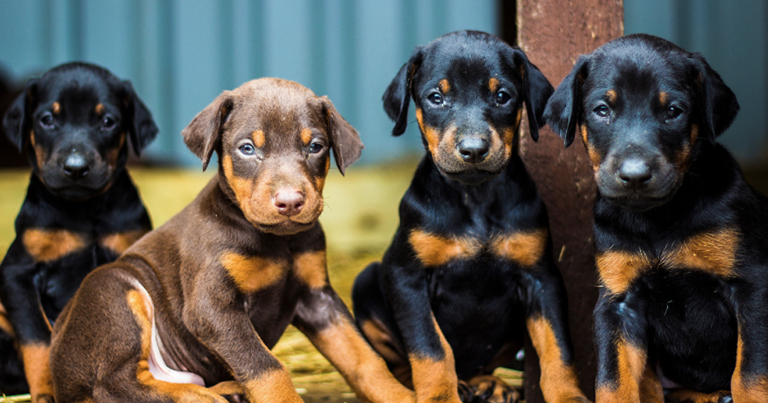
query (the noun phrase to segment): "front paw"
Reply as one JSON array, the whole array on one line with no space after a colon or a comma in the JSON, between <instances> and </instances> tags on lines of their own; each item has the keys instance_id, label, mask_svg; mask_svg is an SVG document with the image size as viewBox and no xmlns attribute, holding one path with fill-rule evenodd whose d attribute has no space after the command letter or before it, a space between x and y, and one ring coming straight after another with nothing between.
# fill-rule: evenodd
<instances>
[{"instance_id":1,"label":"front paw","mask_svg":"<svg viewBox=\"0 0 768 403\"><path fill-rule=\"evenodd\" d=\"M39 394L34 401L34 403L55 403L55 400L53 396L49 394Z\"/></svg>"},{"instance_id":2,"label":"front paw","mask_svg":"<svg viewBox=\"0 0 768 403\"><path fill-rule=\"evenodd\" d=\"M490 375L483 375L472 378L468 383L460 382L459 389L461 399L463 403L514 403L519 401L520 397L519 391L511 387L500 378Z\"/></svg>"}]
</instances>

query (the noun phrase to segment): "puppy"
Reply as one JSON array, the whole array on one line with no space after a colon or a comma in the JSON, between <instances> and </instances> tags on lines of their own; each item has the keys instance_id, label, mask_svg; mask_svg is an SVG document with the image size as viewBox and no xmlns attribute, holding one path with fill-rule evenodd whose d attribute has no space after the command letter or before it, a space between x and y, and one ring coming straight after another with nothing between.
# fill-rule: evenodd
<instances>
[{"instance_id":1,"label":"puppy","mask_svg":"<svg viewBox=\"0 0 768 403\"><path fill-rule=\"evenodd\" d=\"M4 133L18 149L26 154L33 169L26 197L15 223L16 236L0 266L0 389L5 394L23 393L30 389L34 401L51 400L53 393L48 365L48 355L52 325L85 276L99 265L113 261L135 241L151 229L150 219L125 167L130 143L136 156L154 139L158 131L149 111L136 94L129 82L120 80L101 67L83 63L68 63L52 69L39 78L30 80L25 89L11 105L3 120Z\"/></svg>"},{"instance_id":2,"label":"puppy","mask_svg":"<svg viewBox=\"0 0 768 403\"><path fill-rule=\"evenodd\" d=\"M665 402L687 402L768 402L768 201L747 185L735 160L715 139L730 126L739 109L736 97L700 54L690 53L661 38L645 35L631 35L610 42L592 53L579 58L571 73L563 80L547 106L544 117L569 146L578 131L589 153L599 192L595 207L596 264L600 282L600 298L595 310L595 340L598 355L597 402Z\"/></svg>"},{"instance_id":3,"label":"puppy","mask_svg":"<svg viewBox=\"0 0 768 403\"><path fill-rule=\"evenodd\" d=\"M541 72L528 60L523 52L490 35L473 31L461 31L443 36L424 47L418 47L387 89L383 99L386 112L396 122L392 135L401 135L406 128L409 104L412 97L426 152L400 205L400 225L382 262L372 263L357 277L353 292L354 309L359 328L403 383L414 387L419 401L459 401L459 379L464 399L487 399L492 402L516 401L519 394L499 379L489 376L496 367L513 365L527 330L539 355L542 368L541 388L548 402L585 402L572 366L573 354L568 332L565 291L552 254L545 206L514 147L525 104L532 138L537 139L544 106L553 89Z\"/></svg>"},{"instance_id":4,"label":"puppy","mask_svg":"<svg viewBox=\"0 0 768 403\"><path fill-rule=\"evenodd\" d=\"M356 131L339 114L330 101L293 82L267 78L251 81L214 99L182 132L186 145L202 160L204 170L214 152L218 153L219 171L195 200L177 215L134 245L116 262L101 267L89 275L55 326L51 359L56 398L59 403L88 401L179 402L225 402L223 395L246 398L251 402L301 402L286 369L270 351L290 323L298 327L344 376L361 399L374 402L413 402L413 393L398 383L358 332L350 314L328 282L324 233L317 220L323 208L322 193L332 150L341 173L358 158L363 147Z\"/></svg>"}]
</instances>

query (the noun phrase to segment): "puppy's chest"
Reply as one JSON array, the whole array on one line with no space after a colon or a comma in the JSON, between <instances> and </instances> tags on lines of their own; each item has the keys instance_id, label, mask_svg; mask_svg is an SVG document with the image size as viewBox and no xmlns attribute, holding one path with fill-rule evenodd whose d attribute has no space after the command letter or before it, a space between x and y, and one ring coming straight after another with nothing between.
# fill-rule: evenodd
<instances>
[{"instance_id":1,"label":"puppy's chest","mask_svg":"<svg viewBox=\"0 0 768 403\"><path fill-rule=\"evenodd\" d=\"M107 260L111 261L121 254L131 245L149 231L144 229L124 230L106 230L98 231L92 228L88 229L84 228L74 230L59 228L33 228L26 228L20 236L21 241L26 251L35 262L49 265L66 258L70 258L74 255L85 253L90 254L110 256Z\"/></svg>"},{"instance_id":2,"label":"puppy's chest","mask_svg":"<svg viewBox=\"0 0 768 403\"><path fill-rule=\"evenodd\" d=\"M235 286L242 293L248 295L258 294L271 290L278 290L283 297L292 294L291 290L304 286L315 288L323 287L327 282L326 255L324 250L275 253L249 253L243 254L233 251L226 251L219 256L220 263Z\"/></svg>"},{"instance_id":3,"label":"puppy's chest","mask_svg":"<svg viewBox=\"0 0 768 403\"><path fill-rule=\"evenodd\" d=\"M603 250L598 249L596 256L596 264L601 281L612 293L621 294L641 278L654 279L658 280L660 276L676 276L691 273L701 274L720 280L726 280L737 276L738 261L737 256L741 236L737 230L732 227L701 232L673 239L638 242L642 247L633 251L614 248Z\"/></svg>"},{"instance_id":4,"label":"puppy's chest","mask_svg":"<svg viewBox=\"0 0 768 403\"><path fill-rule=\"evenodd\" d=\"M422 265L428 268L442 267L450 264L467 266L476 263L487 262L491 261L517 265L521 267L529 267L535 265L542 257L546 248L548 237L548 232L545 228L517 229L494 228L489 230L480 231L472 227L466 227L463 231L451 232L434 229L425 226L412 229L408 235L408 242L416 257Z\"/></svg>"}]
</instances>

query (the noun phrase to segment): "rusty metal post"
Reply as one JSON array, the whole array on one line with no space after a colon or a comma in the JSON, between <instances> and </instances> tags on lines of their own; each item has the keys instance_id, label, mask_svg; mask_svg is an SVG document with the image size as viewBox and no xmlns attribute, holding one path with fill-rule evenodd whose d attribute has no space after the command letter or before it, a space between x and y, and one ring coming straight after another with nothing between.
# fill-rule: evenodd
<instances>
[{"instance_id":1,"label":"rusty metal post","mask_svg":"<svg viewBox=\"0 0 768 403\"><path fill-rule=\"evenodd\" d=\"M538 144L533 142L525 129L521 132L520 153L547 207L552 235L555 256L564 279L568 295L570 328L575 350L576 367L583 391L593 400L596 363L592 335L592 311L597 298L596 275L594 268L594 250L592 237L593 203L596 192L591 166L585 148L579 140L566 150L561 139L547 127L540 131ZM606 42L623 34L623 0L517 0L517 43L556 87L567 74L580 54L587 54ZM528 341L526 348L525 379L526 377L526 403L544 403L538 384L540 371L534 351Z\"/></svg>"}]
</instances>

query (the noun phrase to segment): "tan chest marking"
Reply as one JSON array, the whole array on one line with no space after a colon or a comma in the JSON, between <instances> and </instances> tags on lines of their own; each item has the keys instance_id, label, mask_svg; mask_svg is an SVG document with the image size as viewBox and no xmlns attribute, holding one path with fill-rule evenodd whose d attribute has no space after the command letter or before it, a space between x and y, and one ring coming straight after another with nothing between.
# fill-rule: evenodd
<instances>
[{"instance_id":1,"label":"tan chest marking","mask_svg":"<svg viewBox=\"0 0 768 403\"><path fill-rule=\"evenodd\" d=\"M86 241L83 236L73 232L61 229L57 230L27 229L22 236L22 242L29 254L38 262L49 262L60 258L66 255L82 249L86 246Z\"/></svg>"},{"instance_id":2,"label":"tan chest marking","mask_svg":"<svg viewBox=\"0 0 768 403\"><path fill-rule=\"evenodd\" d=\"M287 262L283 261L275 261L255 256L245 256L232 252L227 252L222 255L220 259L221 263L234 281L240 291L247 293L253 293L265 288L277 282L284 276L287 271Z\"/></svg>"},{"instance_id":3,"label":"tan chest marking","mask_svg":"<svg viewBox=\"0 0 768 403\"><path fill-rule=\"evenodd\" d=\"M514 262L524 267L530 267L537 263L542 257L546 248L548 237L548 231L543 228L530 232L521 232L498 236L494 237L491 243L491 251L497 256Z\"/></svg>"},{"instance_id":4,"label":"tan chest marking","mask_svg":"<svg viewBox=\"0 0 768 403\"><path fill-rule=\"evenodd\" d=\"M143 230L131 230L133 231L128 231L111 234L104 237L99 240L99 243L103 246L119 254L124 253L128 248L145 234L149 231Z\"/></svg>"},{"instance_id":5,"label":"tan chest marking","mask_svg":"<svg viewBox=\"0 0 768 403\"><path fill-rule=\"evenodd\" d=\"M739 240L738 230L727 228L721 230L699 234L691 237L682 242L663 251L660 258L652 257L639 253L633 253L621 251L609 251L597 254L596 263L599 275L603 284L614 294L620 294L626 291L631 283L652 267L659 266L667 270L684 269L698 270L722 277L729 278L735 276L735 255Z\"/></svg>"},{"instance_id":6,"label":"tan chest marking","mask_svg":"<svg viewBox=\"0 0 768 403\"><path fill-rule=\"evenodd\" d=\"M613 294L623 294L635 280L653 265L653 261L643 254L620 251L607 251L597 255L596 259L596 263L598 274L603 285Z\"/></svg>"},{"instance_id":7,"label":"tan chest marking","mask_svg":"<svg viewBox=\"0 0 768 403\"><path fill-rule=\"evenodd\" d=\"M442 265L456 259L468 259L474 256L481 251L483 244L476 239L471 237L445 237L418 230L413 230L409 236L409 241L418 258L425 267L434 267Z\"/></svg>"},{"instance_id":8,"label":"tan chest marking","mask_svg":"<svg viewBox=\"0 0 768 403\"><path fill-rule=\"evenodd\" d=\"M314 251L300 254L294 257L294 271L297 277L311 288L321 288L328 284L326 253L325 251Z\"/></svg>"},{"instance_id":9,"label":"tan chest marking","mask_svg":"<svg viewBox=\"0 0 768 403\"><path fill-rule=\"evenodd\" d=\"M729 278L735 276L735 255L739 240L739 232L731 227L719 231L704 233L691 237L675 247L664 251L661 260L661 265L673 268L688 268L701 270L719 276Z\"/></svg>"}]
</instances>

